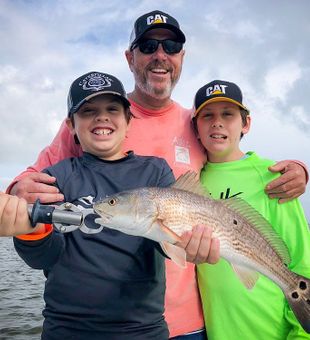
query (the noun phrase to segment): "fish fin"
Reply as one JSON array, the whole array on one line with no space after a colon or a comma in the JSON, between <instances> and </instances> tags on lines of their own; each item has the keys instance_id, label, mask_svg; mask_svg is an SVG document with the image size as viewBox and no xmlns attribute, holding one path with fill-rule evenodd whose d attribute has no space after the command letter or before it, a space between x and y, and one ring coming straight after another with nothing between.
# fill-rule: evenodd
<instances>
[{"instance_id":1,"label":"fish fin","mask_svg":"<svg viewBox=\"0 0 310 340\"><path fill-rule=\"evenodd\" d=\"M231 264L233 270L236 274L240 280L244 285L249 290L253 288L257 281L259 277L259 274L256 272L248 269L242 266L241 266L235 264Z\"/></svg>"},{"instance_id":2,"label":"fish fin","mask_svg":"<svg viewBox=\"0 0 310 340\"><path fill-rule=\"evenodd\" d=\"M292 287L289 291L285 291L284 293L288 302L288 303L296 317L299 322L306 332L310 334L310 279L304 277L300 275L296 274L296 287Z\"/></svg>"},{"instance_id":3,"label":"fish fin","mask_svg":"<svg viewBox=\"0 0 310 340\"><path fill-rule=\"evenodd\" d=\"M166 255L175 263L182 268L186 268L187 267L186 258L186 253L184 249L168 242L160 242L161 247Z\"/></svg>"},{"instance_id":4,"label":"fish fin","mask_svg":"<svg viewBox=\"0 0 310 340\"><path fill-rule=\"evenodd\" d=\"M210 197L210 194L206 188L204 188L200 182L200 180L199 176L196 172L192 171L187 171L186 173L178 177L178 178L175 183L170 186L176 189L185 190L202 196L206 196Z\"/></svg>"},{"instance_id":5,"label":"fish fin","mask_svg":"<svg viewBox=\"0 0 310 340\"><path fill-rule=\"evenodd\" d=\"M181 239L179 236L170 229L164 225L160 219L157 219L156 221L152 223L151 227L147 230L147 232L142 235L141 236L160 242L165 241L173 244L180 241Z\"/></svg>"},{"instance_id":6,"label":"fish fin","mask_svg":"<svg viewBox=\"0 0 310 340\"><path fill-rule=\"evenodd\" d=\"M285 243L276 232L268 220L264 218L261 214L248 203L239 197L233 197L222 201L222 203L237 213L242 215L242 217L249 221L263 236L271 245L285 264L288 265L291 261L290 255L287 247ZM234 224L238 223L237 219Z\"/></svg>"},{"instance_id":7,"label":"fish fin","mask_svg":"<svg viewBox=\"0 0 310 340\"><path fill-rule=\"evenodd\" d=\"M162 220L158 219L157 222L160 226L161 230L168 236L170 243L175 244L173 243L179 242L181 241L181 237L179 236L168 227L166 226L165 225Z\"/></svg>"}]
</instances>

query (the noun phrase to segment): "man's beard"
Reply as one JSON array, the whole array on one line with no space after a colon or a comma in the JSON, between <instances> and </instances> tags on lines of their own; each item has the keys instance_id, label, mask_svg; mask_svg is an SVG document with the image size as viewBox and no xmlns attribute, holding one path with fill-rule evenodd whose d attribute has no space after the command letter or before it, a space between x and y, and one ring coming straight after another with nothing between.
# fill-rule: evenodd
<instances>
[{"instance_id":1,"label":"man's beard","mask_svg":"<svg viewBox=\"0 0 310 340\"><path fill-rule=\"evenodd\" d=\"M134 74L136 85L140 90L149 96L154 98L157 99L161 99L170 98L172 92L178 80L179 80L180 74L176 77L177 78L172 79L172 76L170 76L169 81L165 80L162 82L166 85L164 86L153 86L152 82L150 81L146 75L149 70L153 67L155 68L157 67L161 67L163 66L157 63L156 65L149 65L146 70L146 72L142 72L134 70ZM165 68L169 70L170 74L171 75L172 70L171 68L166 66Z\"/></svg>"},{"instance_id":2,"label":"man's beard","mask_svg":"<svg viewBox=\"0 0 310 340\"><path fill-rule=\"evenodd\" d=\"M170 97L175 84L173 86L170 78L169 81L165 81L165 86L161 87L154 87L152 83L147 79L143 78L145 79L141 82L137 82L138 87L144 92L150 96L158 99L162 99Z\"/></svg>"}]
</instances>

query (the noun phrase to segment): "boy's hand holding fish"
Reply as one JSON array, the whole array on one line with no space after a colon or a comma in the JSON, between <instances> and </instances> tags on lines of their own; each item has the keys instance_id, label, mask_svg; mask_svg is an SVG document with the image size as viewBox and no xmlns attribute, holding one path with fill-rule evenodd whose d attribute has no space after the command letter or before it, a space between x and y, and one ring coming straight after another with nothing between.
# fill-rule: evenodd
<instances>
[{"instance_id":1,"label":"boy's hand holding fish","mask_svg":"<svg viewBox=\"0 0 310 340\"><path fill-rule=\"evenodd\" d=\"M186 253L186 260L195 264L200 264L205 263L214 264L218 262L220 257L220 243L218 238L212 238L212 228L204 225L197 225L193 227L192 231L187 231L181 235L181 241L175 244L185 249Z\"/></svg>"}]
</instances>

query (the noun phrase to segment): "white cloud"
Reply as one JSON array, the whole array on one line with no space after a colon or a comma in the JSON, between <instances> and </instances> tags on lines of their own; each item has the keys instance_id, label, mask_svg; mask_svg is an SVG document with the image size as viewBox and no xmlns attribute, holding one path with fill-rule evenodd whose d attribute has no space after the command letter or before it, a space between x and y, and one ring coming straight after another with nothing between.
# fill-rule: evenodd
<instances>
[{"instance_id":1,"label":"white cloud","mask_svg":"<svg viewBox=\"0 0 310 340\"><path fill-rule=\"evenodd\" d=\"M6 83L12 79L15 79L16 76L18 71L17 68L12 65L3 65L1 69L0 70L0 86L2 85L6 85Z\"/></svg>"},{"instance_id":2,"label":"white cloud","mask_svg":"<svg viewBox=\"0 0 310 340\"><path fill-rule=\"evenodd\" d=\"M267 97L279 99L284 102L290 98L289 94L297 80L301 79L302 73L301 68L297 62L293 61L281 62L279 61L278 65L267 71L265 78L265 92Z\"/></svg>"},{"instance_id":3,"label":"white cloud","mask_svg":"<svg viewBox=\"0 0 310 340\"><path fill-rule=\"evenodd\" d=\"M298 121L301 125L305 125L310 126L310 118L307 114L304 107L302 106L295 106L291 108L291 114L294 118L294 121Z\"/></svg>"}]
</instances>

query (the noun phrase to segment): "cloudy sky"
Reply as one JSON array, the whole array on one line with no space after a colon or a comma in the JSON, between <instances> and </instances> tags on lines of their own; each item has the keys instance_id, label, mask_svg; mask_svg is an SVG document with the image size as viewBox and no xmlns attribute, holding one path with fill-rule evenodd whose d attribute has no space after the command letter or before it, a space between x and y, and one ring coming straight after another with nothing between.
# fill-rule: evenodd
<instances>
[{"instance_id":1,"label":"cloudy sky","mask_svg":"<svg viewBox=\"0 0 310 340\"><path fill-rule=\"evenodd\" d=\"M182 76L172 97L186 107L191 107L195 91L207 82L216 79L230 80L239 84L243 90L246 104L251 110L253 122L251 133L243 140L243 151L254 150L266 157L277 160L295 158L303 161L310 167L310 19L310 0L262 0L258 1L238 0L211 1L207 0L141 1L123 0L106 1L98 0L89 1L75 0L0 0L0 138L1 142L0 159L0 189L4 189L12 178L35 161L39 151L52 140L66 114L66 98L68 89L72 81L83 73L96 70L111 73L120 78L129 92L133 87L133 78L128 68L124 55L134 20L143 13L156 9L170 13L178 19L187 37L186 54ZM301 199L310 222L310 187Z\"/></svg>"}]
</instances>

